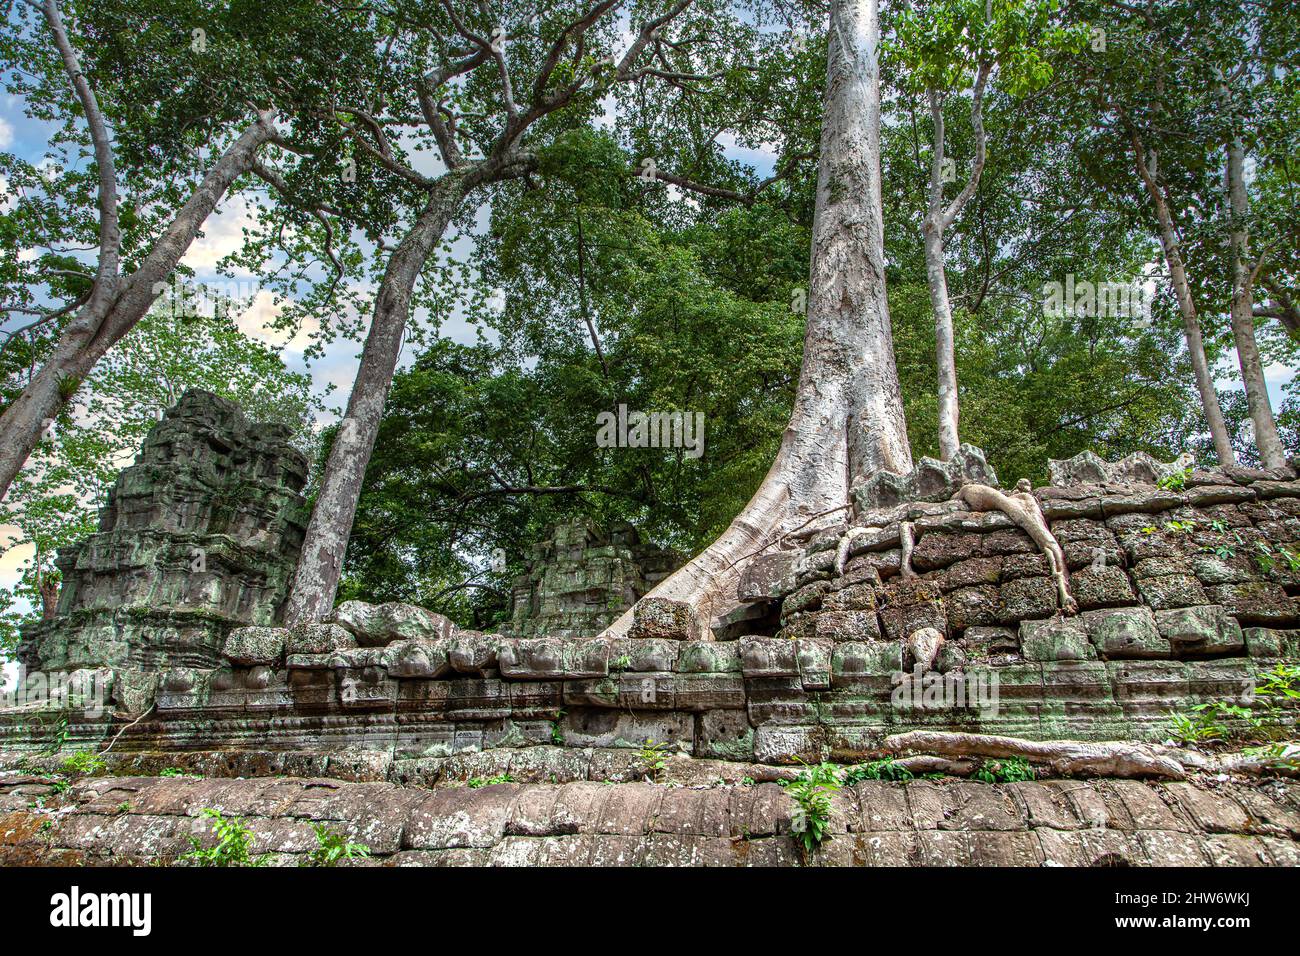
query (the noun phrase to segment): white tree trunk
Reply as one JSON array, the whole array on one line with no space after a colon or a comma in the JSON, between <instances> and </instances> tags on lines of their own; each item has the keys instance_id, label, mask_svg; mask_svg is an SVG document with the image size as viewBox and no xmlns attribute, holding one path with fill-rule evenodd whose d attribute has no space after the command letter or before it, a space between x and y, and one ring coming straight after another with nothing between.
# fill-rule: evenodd
<instances>
[{"instance_id":1,"label":"white tree trunk","mask_svg":"<svg viewBox=\"0 0 1300 956\"><path fill-rule=\"evenodd\" d=\"M1167 200L1156 179L1156 171L1144 156L1141 142L1135 135L1133 139L1137 168L1155 208L1162 247L1183 320L1190 357L1199 394L1220 466L1231 466L1237 463L1206 356L1200 325L1181 253L1178 235Z\"/></svg>"},{"instance_id":2,"label":"white tree trunk","mask_svg":"<svg viewBox=\"0 0 1300 956\"><path fill-rule=\"evenodd\" d=\"M925 224L924 244L927 280L934 317L937 368L938 428L939 452L941 460L947 461L957 454L959 447L959 407L952 312L949 298L944 257L942 223L929 217Z\"/></svg>"},{"instance_id":3,"label":"white tree trunk","mask_svg":"<svg viewBox=\"0 0 1300 956\"><path fill-rule=\"evenodd\" d=\"M272 116L265 112L223 153L130 277L104 276L96 284L112 285L112 294L94 295L64 327L49 358L14 402L0 416L0 499L5 493L45 431L101 357L146 314L161 293L157 286L168 278L195 239L204 222L234 181L251 168L261 147L277 136Z\"/></svg>"},{"instance_id":4,"label":"white tree trunk","mask_svg":"<svg viewBox=\"0 0 1300 956\"><path fill-rule=\"evenodd\" d=\"M792 415L774 463L752 499L715 543L656 587L649 596L685 602L693 608L705 632L713 619L735 608L739 564L757 554L776 549L790 532L841 519L853 479L886 469L906 474L913 467L893 351L892 333L886 297L879 150L878 21L876 0L834 0L830 11L828 68L811 257L807 323L801 372ZM626 633L634 618L630 609L604 633L615 636Z\"/></svg>"},{"instance_id":5,"label":"white tree trunk","mask_svg":"<svg viewBox=\"0 0 1300 956\"><path fill-rule=\"evenodd\" d=\"M958 196L945 208L944 191L946 140L942 94L932 89L929 93L933 132L928 211L923 226L927 282L934 314L936 347L939 451L941 460L950 460L959 450L959 404L952 311L949 296L943 245L945 233L978 188L987 153L987 136L983 123L982 111L985 88L992 69L992 63L981 63L976 71L973 89L971 123L976 149L971 174Z\"/></svg>"},{"instance_id":6,"label":"white tree trunk","mask_svg":"<svg viewBox=\"0 0 1300 956\"><path fill-rule=\"evenodd\" d=\"M323 620L332 610L365 474L395 371L410 311L410 299L424 264L459 209L467 193L466 176L448 172L433 189L429 202L389 259L376 299L375 310L347 407L329 454L284 615L286 624Z\"/></svg>"},{"instance_id":7,"label":"white tree trunk","mask_svg":"<svg viewBox=\"0 0 1300 956\"><path fill-rule=\"evenodd\" d=\"M1249 208L1244 172L1245 150L1238 138L1229 144L1225 176L1230 207L1231 227L1232 287L1231 323L1257 446L1263 466L1267 468L1285 467L1287 457L1278 432L1267 391L1262 363L1255 337L1252 288L1254 276L1247 260L1248 228L1246 224Z\"/></svg>"}]
</instances>

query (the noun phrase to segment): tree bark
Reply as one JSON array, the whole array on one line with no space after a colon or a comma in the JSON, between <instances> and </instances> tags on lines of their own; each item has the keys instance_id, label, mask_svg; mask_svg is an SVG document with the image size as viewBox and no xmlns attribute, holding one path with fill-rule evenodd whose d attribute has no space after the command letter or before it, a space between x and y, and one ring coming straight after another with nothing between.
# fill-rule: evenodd
<instances>
[{"instance_id":1,"label":"tree bark","mask_svg":"<svg viewBox=\"0 0 1300 956\"><path fill-rule=\"evenodd\" d=\"M704 628L737 605L738 564L776 547L797 530L812 531L826 521L842 521L853 480L886 469L905 474L912 469L886 295L880 172L878 48L879 28L876 0L833 0L830 13L827 79L811 257L807 323L800 376L792 415L773 464L751 500L718 540L646 595L688 603ZM628 610L605 633L612 636L624 634L632 625L634 609Z\"/></svg>"},{"instance_id":2,"label":"tree bark","mask_svg":"<svg viewBox=\"0 0 1300 956\"><path fill-rule=\"evenodd\" d=\"M1053 775L1184 780L1192 773L1241 773L1257 775L1272 774L1294 777L1300 775L1287 761L1294 762L1298 748L1293 744L1287 744L1280 759L1247 752L1212 754L1158 744L1131 742L1089 742L1066 740L1035 741L1005 736L922 730L890 736L883 743L887 753L914 754L919 751L954 760L972 757L999 758L1019 758L1047 765Z\"/></svg>"},{"instance_id":3,"label":"tree bark","mask_svg":"<svg viewBox=\"0 0 1300 956\"><path fill-rule=\"evenodd\" d=\"M934 132L930 178L929 205L923 228L927 281L934 315L936 344L939 452L942 460L950 460L959 450L959 405L952 312L946 278L946 266L943 247L945 231L956 219L977 188L986 159L987 139L982 116L983 95L991 68L990 64L981 64L976 73L973 95L971 123L975 138L976 152L971 175L959 195L945 208L943 198L943 177L946 143L942 96L932 89L929 96Z\"/></svg>"},{"instance_id":4,"label":"tree bark","mask_svg":"<svg viewBox=\"0 0 1300 956\"><path fill-rule=\"evenodd\" d=\"M1228 194L1231 221L1230 234L1232 269L1231 325L1238 354L1249 410L1254 425L1256 445L1265 468L1285 468L1287 456L1278 432L1267 391L1263 367L1255 337L1252 288L1255 276L1247 261L1249 236L1246 221L1249 211L1244 172L1245 151L1241 139L1236 139L1228 145L1225 177Z\"/></svg>"},{"instance_id":5,"label":"tree bark","mask_svg":"<svg viewBox=\"0 0 1300 956\"><path fill-rule=\"evenodd\" d=\"M1135 134L1132 138L1137 170L1153 203L1158 223L1161 243L1180 310L1196 384L1220 466L1234 466L1236 459L1207 360L1199 320L1181 254L1180 244L1167 199L1156 179L1155 165L1145 158L1141 141ZM1153 151L1149 154L1154 158L1157 154Z\"/></svg>"},{"instance_id":6,"label":"tree bark","mask_svg":"<svg viewBox=\"0 0 1300 956\"><path fill-rule=\"evenodd\" d=\"M389 260L376 297L375 310L345 414L330 451L284 614L286 624L323 620L332 610L363 481L397 363L410 312L410 299L424 264L459 209L470 188L463 172L448 172L433 185L428 202Z\"/></svg>"},{"instance_id":7,"label":"tree bark","mask_svg":"<svg viewBox=\"0 0 1300 956\"><path fill-rule=\"evenodd\" d=\"M162 291L162 286L195 239L201 227L233 182L250 169L260 148L277 136L271 113L264 113L222 154L131 276L102 276L95 282L112 287L112 295L93 295L63 329L48 359L22 392L0 415L0 500L44 433L101 357L147 313Z\"/></svg>"}]
</instances>

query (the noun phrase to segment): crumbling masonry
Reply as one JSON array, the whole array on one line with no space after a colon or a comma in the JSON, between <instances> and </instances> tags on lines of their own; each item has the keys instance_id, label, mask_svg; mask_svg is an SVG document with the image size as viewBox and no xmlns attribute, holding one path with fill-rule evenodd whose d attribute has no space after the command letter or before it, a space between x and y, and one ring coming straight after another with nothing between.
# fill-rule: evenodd
<instances>
[{"instance_id":1,"label":"crumbling masonry","mask_svg":"<svg viewBox=\"0 0 1300 956\"><path fill-rule=\"evenodd\" d=\"M1300 484L1290 472L1190 472L1172 488L1155 484L1170 468L1139 458L1112 465L1086 455L1054 466L1054 485L1032 491L1062 551L1079 614L1065 613L1043 550L1003 512L974 512L958 493L963 481L996 482L982 466L960 475L925 461L907 480L886 477L857 492L863 529L846 537L840 529L749 563L740 582L745 609L703 635L680 605L644 600L627 639L591 638L614 604L644 591L669 562L626 536L600 540L590 528L561 529L537 556L555 560L519 581L510 635L463 631L435 613L403 605L342 604L330 622L287 629L275 625L302 535L305 462L278 428L249 425L232 405L192 392L152 431L136 464L122 473L96 535L59 557L66 579L58 618L27 631L20 654L27 669L101 668L111 672L115 712L69 719L67 745L102 749L112 740L111 765L120 772L153 773L170 766L245 777L285 774L438 786L505 773L516 781L636 780L646 771L639 751L651 740L714 778L774 779L797 760L860 761L881 755L886 736L915 729L959 730L1035 739L1156 740L1166 735L1170 711L1244 695L1261 669L1300 659L1300 573L1285 554L1300 554ZM933 707L897 695L917 656L915 636L928 629L936 638L920 672L992 691L995 698ZM49 730L24 710L0 711L0 762L47 747ZM903 574L903 540L911 541L910 575Z\"/></svg>"}]
</instances>

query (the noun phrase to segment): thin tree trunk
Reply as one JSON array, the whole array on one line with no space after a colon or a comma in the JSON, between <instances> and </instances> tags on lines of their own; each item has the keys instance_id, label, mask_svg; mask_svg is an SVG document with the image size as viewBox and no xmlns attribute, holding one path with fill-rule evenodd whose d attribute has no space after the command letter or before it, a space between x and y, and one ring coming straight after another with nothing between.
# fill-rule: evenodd
<instances>
[{"instance_id":1,"label":"thin tree trunk","mask_svg":"<svg viewBox=\"0 0 1300 956\"><path fill-rule=\"evenodd\" d=\"M959 409L953 322L946 277L943 247L942 225L932 220L927 220L924 229L924 245L928 286L934 315L937 368L938 427L939 453L941 460L947 461L957 454L959 447Z\"/></svg>"},{"instance_id":2,"label":"thin tree trunk","mask_svg":"<svg viewBox=\"0 0 1300 956\"><path fill-rule=\"evenodd\" d=\"M929 96L933 127L929 206L923 226L924 247L927 281L934 318L936 347L939 451L941 460L947 461L957 454L959 446L959 413L952 314L947 284L943 247L944 226L943 181L946 141L942 98L932 89Z\"/></svg>"},{"instance_id":3,"label":"thin tree trunk","mask_svg":"<svg viewBox=\"0 0 1300 956\"><path fill-rule=\"evenodd\" d=\"M853 480L886 469L905 474L912 468L886 298L879 152L878 21L876 0L833 0L830 15L827 79L811 257L807 323L801 371L792 416L773 464L751 500L718 540L646 595L688 603L703 627L735 607L740 562L778 547L786 534L816 528L818 520L842 521ZM605 633L623 635L632 624L634 611L628 610Z\"/></svg>"},{"instance_id":4,"label":"thin tree trunk","mask_svg":"<svg viewBox=\"0 0 1300 956\"><path fill-rule=\"evenodd\" d=\"M1267 468L1286 467L1287 457L1278 432L1267 391L1263 367L1255 337L1252 288L1254 277L1247 260L1248 228L1246 224L1249 208L1244 175L1244 147L1239 138L1228 145L1225 179L1228 193L1231 222L1232 287L1231 324L1240 364L1250 415L1254 424L1255 440L1263 466Z\"/></svg>"},{"instance_id":5,"label":"thin tree trunk","mask_svg":"<svg viewBox=\"0 0 1300 956\"><path fill-rule=\"evenodd\" d=\"M459 209L467 193L466 177L459 172L445 174L432 189L429 201L388 262L375 302L375 310L345 414L331 447L284 615L286 624L323 620L332 610L363 481L395 370L410 312L410 299L424 264Z\"/></svg>"},{"instance_id":6,"label":"thin tree trunk","mask_svg":"<svg viewBox=\"0 0 1300 956\"><path fill-rule=\"evenodd\" d=\"M1156 180L1156 169L1145 158L1141 142L1135 134L1132 138L1138 172L1154 205L1160 232L1161 243L1183 320L1186 338L1197 387L1220 466L1234 466L1236 459L1205 353L1201 329L1180 249L1180 245L1167 200ZM1150 154L1153 158L1157 155L1153 150Z\"/></svg>"},{"instance_id":7,"label":"thin tree trunk","mask_svg":"<svg viewBox=\"0 0 1300 956\"><path fill-rule=\"evenodd\" d=\"M149 252L137 271L127 278L112 276L102 279L114 287L113 296L93 296L63 330L49 358L16 399L0 415L0 496L1 500L43 434L102 356L146 314L166 286L165 282L193 242L206 219L236 179L251 169L260 148L277 136L271 114L263 113L219 158Z\"/></svg>"},{"instance_id":8,"label":"thin tree trunk","mask_svg":"<svg viewBox=\"0 0 1300 956\"><path fill-rule=\"evenodd\" d=\"M940 459L948 461L959 451L959 404L952 311L949 296L943 245L945 231L955 220L977 189L986 160L987 139L982 112L984 92L992 67L991 63L982 63L976 70L973 91L971 123L976 149L971 175L958 196L946 208L944 204L944 173L946 142L942 97L935 89L928 92L934 132L930 178L929 205L923 227L927 280L935 323L938 413L938 432Z\"/></svg>"}]
</instances>

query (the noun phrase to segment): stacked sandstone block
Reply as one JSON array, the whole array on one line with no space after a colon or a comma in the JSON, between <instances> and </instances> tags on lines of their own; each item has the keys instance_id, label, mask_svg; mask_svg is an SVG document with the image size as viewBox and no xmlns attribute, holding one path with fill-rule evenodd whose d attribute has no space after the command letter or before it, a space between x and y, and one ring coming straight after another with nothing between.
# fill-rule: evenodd
<instances>
[{"instance_id":1,"label":"stacked sandstone block","mask_svg":"<svg viewBox=\"0 0 1300 956\"><path fill-rule=\"evenodd\" d=\"M18 656L29 670L55 671L109 666L149 669L169 664L215 665L229 629L242 623L271 623L283 603L303 539L306 515L301 492L308 472L305 456L291 445L287 425L249 423L235 404L206 392L191 389L151 430L134 464L121 471L101 512L98 531L77 545L61 551L57 560L63 582L56 618L25 630Z\"/></svg>"},{"instance_id":2,"label":"stacked sandstone block","mask_svg":"<svg viewBox=\"0 0 1300 956\"><path fill-rule=\"evenodd\" d=\"M643 543L632 526L622 525L605 534L584 520L556 526L549 537L535 546L529 555L527 572L516 580L511 597L510 633L519 636L594 637L682 562L678 554Z\"/></svg>"}]
</instances>

